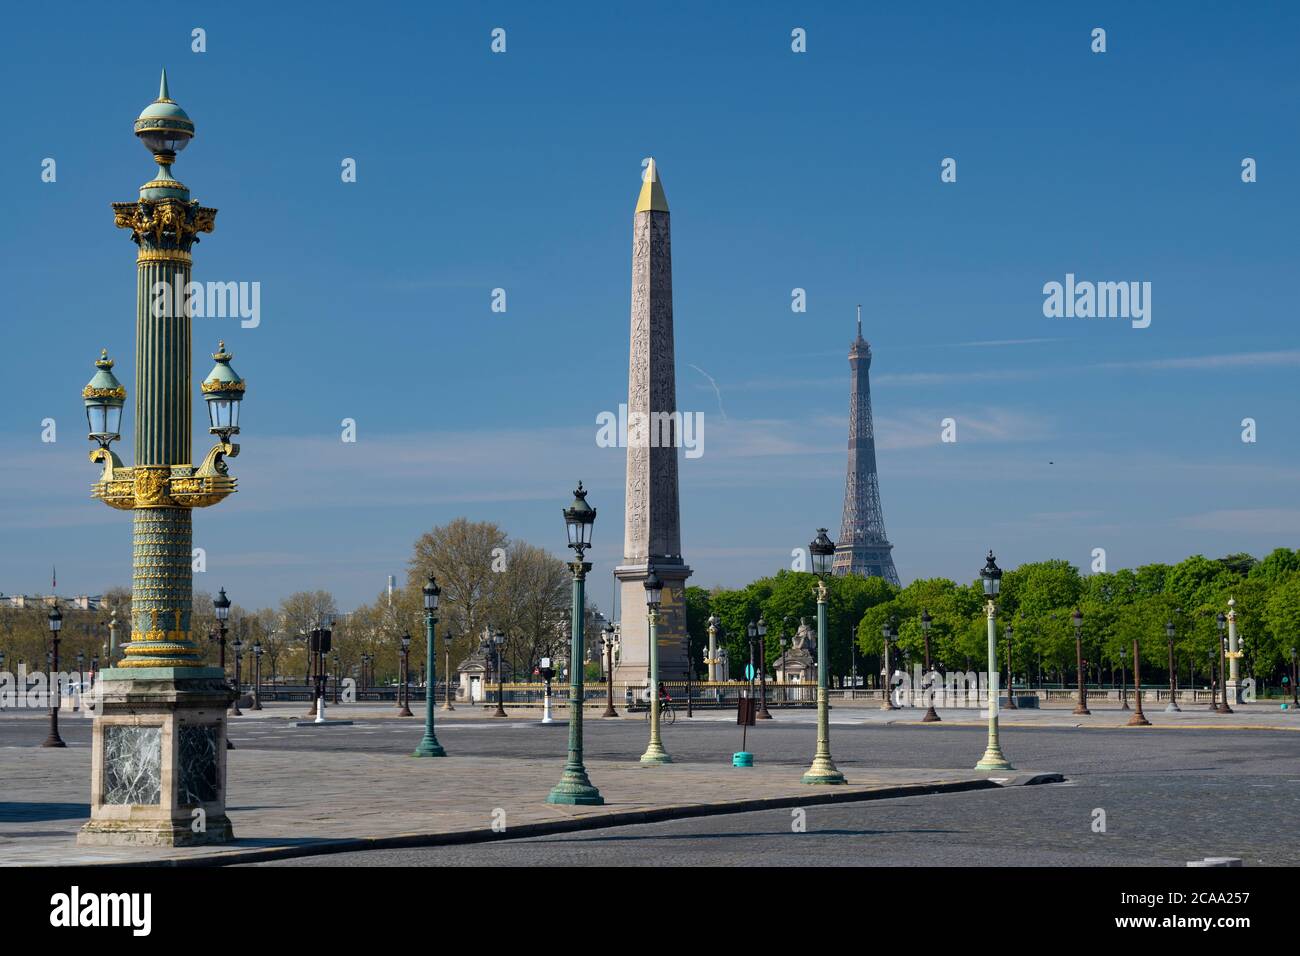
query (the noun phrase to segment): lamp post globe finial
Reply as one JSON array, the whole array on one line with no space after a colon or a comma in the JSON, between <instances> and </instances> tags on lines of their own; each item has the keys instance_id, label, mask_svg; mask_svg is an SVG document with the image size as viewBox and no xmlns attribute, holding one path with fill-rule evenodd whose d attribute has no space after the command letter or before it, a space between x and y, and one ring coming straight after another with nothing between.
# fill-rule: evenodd
<instances>
[{"instance_id":1,"label":"lamp post globe finial","mask_svg":"<svg viewBox=\"0 0 1300 956\"><path fill-rule=\"evenodd\" d=\"M159 165L165 168L170 166L178 152L184 149L195 134L195 125L188 115L170 96L165 68L162 70L158 97L144 109L135 121L134 133L154 156Z\"/></svg>"}]
</instances>

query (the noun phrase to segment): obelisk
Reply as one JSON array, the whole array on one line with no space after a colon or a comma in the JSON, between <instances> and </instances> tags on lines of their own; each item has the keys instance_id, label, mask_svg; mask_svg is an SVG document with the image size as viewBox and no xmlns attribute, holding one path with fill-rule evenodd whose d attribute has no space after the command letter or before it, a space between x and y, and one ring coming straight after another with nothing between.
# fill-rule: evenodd
<instances>
[{"instance_id":1,"label":"obelisk","mask_svg":"<svg viewBox=\"0 0 1300 956\"><path fill-rule=\"evenodd\" d=\"M644 584L650 566L664 582L657 629L660 680L684 679L687 662L685 583L691 572L681 557L678 485L678 457L682 424L676 408L670 222L668 205L654 159L648 161L634 215L627 441L624 561L615 570L620 595L620 658L613 677L617 686L646 685L649 668L649 631Z\"/></svg>"}]
</instances>

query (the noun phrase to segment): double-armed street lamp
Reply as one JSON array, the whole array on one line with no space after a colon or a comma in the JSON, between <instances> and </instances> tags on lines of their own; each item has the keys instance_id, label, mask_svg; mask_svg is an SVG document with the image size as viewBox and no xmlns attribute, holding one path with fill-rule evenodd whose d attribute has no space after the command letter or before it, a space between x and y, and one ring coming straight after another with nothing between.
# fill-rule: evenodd
<instances>
[{"instance_id":1,"label":"double-armed street lamp","mask_svg":"<svg viewBox=\"0 0 1300 956\"><path fill-rule=\"evenodd\" d=\"M422 590L426 635L426 658L427 664L426 675L425 700L426 708L424 733L412 756L417 757L439 757L446 756L445 750L436 738L434 723L434 690L436 683L436 636L437 610L441 591L434 576L430 575Z\"/></svg>"},{"instance_id":2,"label":"double-armed street lamp","mask_svg":"<svg viewBox=\"0 0 1300 956\"><path fill-rule=\"evenodd\" d=\"M400 660L400 682L397 690L400 706L397 716L404 717L410 717L414 715L409 708L409 652L411 640L410 634L404 632L400 638L401 655Z\"/></svg>"},{"instance_id":3,"label":"double-armed street lamp","mask_svg":"<svg viewBox=\"0 0 1300 956\"><path fill-rule=\"evenodd\" d=\"M47 622L51 637L51 651L47 656L49 679L48 691L51 704L49 731L47 737L42 743L41 747L65 748L66 744L60 736L58 726L58 712L60 701L57 675L58 663L58 652L62 622L62 613L56 601L47 616Z\"/></svg>"},{"instance_id":4,"label":"double-armed street lamp","mask_svg":"<svg viewBox=\"0 0 1300 956\"><path fill-rule=\"evenodd\" d=\"M1219 633L1219 671L1220 701L1216 711L1221 714L1228 714L1235 713L1228 703L1228 688L1226 659L1228 638L1225 632L1227 617L1220 611L1216 617L1216 626Z\"/></svg>"},{"instance_id":5,"label":"double-armed street lamp","mask_svg":"<svg viewBox=\"0 0 1300 956\"><path fill-rule=\"evenodd\" d=\"M997 684L999 669L997 664L996 643L996 604L1000 589L1000 581L1003 573L996 563L992 550L987 555L986 564L980 572L986 604L988 659L988 742L985 753L976 766L976 770L1010 770L1014 769L1000 749L998 721L998 691Z\"/></svg>"},{"instance_id":6,"label":"double-armed street lamp","mask_svg":"<svg viewBox=\"0 0 1300 956\"><path fill-rule=\"evenodd\" d=\"M1090 715L1090 711L1087 705L1087 694L1086 677L1082 652L1082 635L1083 615L1077 607L1072 614L1071 619L1074 629L1076 641L1076 662L1078 689L1077 703L1072 713L1076 715Z\"/></svg>"},{"instance_id":7,"label":"double-armed street lamp","mask_svg":"<svg viewBox=\"0 0 1300 956\"><path fill-rule=\"evenodd\" d=\"M614 655L617 643L616 631L612 622L607 622L602 631L601 639L606 659L606 670L605 677L607 688L607 705L602 717L606 718L617 717L618 713L614 706L613 681L613 669Z\"/></svg>"},{"instance_id":8,"label":"double-armed street lamp","mask_svg":"<svg viewBox=\"0 0 1300 956\"><path fill-rule=\"evenodd\" d=\"M817 596L817 661L818 675L817 698L817 742L815 755L811 766L801 779L803 783L818 785L836 785L845 783L845 777L837 768L832 759L829 742L829 706L828 697L829 675L829 657L827 645L827 590L824 579L830 573L836 545L828 536L826 528L819 528L809 548L813 572L817 578L815 592Z\"/></svg>"},{"instance_id":9,"label":"double-armed street lamp","mask_svg":"<svg viewBox=\"0 0 1300 956\"><path fill-rule=\"evenodd\" d=\"M575 553L575 559L569 566L573 577L570 621L571 637L569 674L570 678L568 753L560 781L547 796L547 803L567 805L601 805L605 802L599 791L590 781L583 762L583 704L585 695L583 665L585 605L585 579L592 566L585 558L585 551L590 548L596 512L586 501L586 492L579 481L573 503L563 511L569 546ZM612 668L607 678L612 683Z\"/></svg>"},{"instance_id":10,"label":"double-armed street lamp","mask_svg":"<svg viewBox=\"0 0 1300 956\"><path fill-rule=\"evenodd\" d=\"M648 617L650 677L650 694L649 707L650 739L646 750L639 760L643 765L661 765L671 763L671 758L663 746L660 731L659 659L658 646L658 617L663 587L663 582L651 565L644 583Z\"/></svg>"},{"instance_id":11,"label":"double-armed street lamp","mask_svg":"<svg viewBox=\"0 0 1300 956\"><path fill-rule=\"evenodd\" d=\"M933 689L934 675L931 663L931 646L930 633L933 620L927 609L923 609L920 619L921 628L923 632L926 679L929 683L924 687L928 694L928 708L921 722L936 722L941 720L934 707L934 700L935 694Z\"/></svg>"},{"instance_id":12,"label":"double-armed street lamp","mask_svg":"<svg viewBox=\"0 0 1300 956\"><path fill-rule=\"evenodd\" d=\"M891 658L892 642L898 637L891 621L887 621L882 627L883 649L883 701L881 709L890 711L900 709L893 701L893 666Z\"/></svg>"},{"instance_id":13,"label":"double-armed street lamp","mask_svg":"<svg viewBox=\"0 0 1300 956\"><path fill-rule=\"evenodd\" d=\"M1008 697L1008 709L1018 709L1014 692L1013 655L1012 651L1013 627L1011 623L1007 623L1004 627L1004 634L1006 642L1006 652L1008 675L1007 693Z\"/></svg>"}]
</instances>

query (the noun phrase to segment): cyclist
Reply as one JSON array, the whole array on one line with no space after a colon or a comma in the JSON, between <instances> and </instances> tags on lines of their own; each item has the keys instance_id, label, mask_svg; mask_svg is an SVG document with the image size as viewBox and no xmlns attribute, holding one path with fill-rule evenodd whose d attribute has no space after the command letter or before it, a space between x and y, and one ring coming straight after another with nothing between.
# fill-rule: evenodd
<instances>
[{"instance_id":1,"label":"cyclist","mask_svg":"<svg viewBox=\"0 0 1300 956\"><path fill-rule=\"evenodd\" d=\"M658 692L661 703L671 703L672 698L666 689L663 681L658 682Z\"/></svg>"}]
</instances>

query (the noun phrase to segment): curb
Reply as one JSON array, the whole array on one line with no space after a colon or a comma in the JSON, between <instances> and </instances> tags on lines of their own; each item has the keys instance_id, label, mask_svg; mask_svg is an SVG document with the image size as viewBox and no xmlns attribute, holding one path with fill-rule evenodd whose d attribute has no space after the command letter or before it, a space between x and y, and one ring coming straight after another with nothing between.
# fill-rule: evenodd
<instances>
[{"instance_id":1,"label":"curb","mask_svg":"<svg viewBox=\"0 0 1300 956\"><path fill-rule=\"evenodd\" d=\"M82 865L129 868L152 867L213 867L370 850L466 845L587 831L615 827L775 809L845 803L1063 782L1066 778L1058 773L1028 774L1022 781L1012 770L1005 785L989 779L971 779L949 783L915 784L864 790L843 790L814 788L814 792L800 796L761 798L717 804L687 804L564 820L526 824L499 833L487 828L469 831L312 841L297 845L271 848L226 851L203 857L146 861L88 863Z\"/></svg>"}]
</instances>

